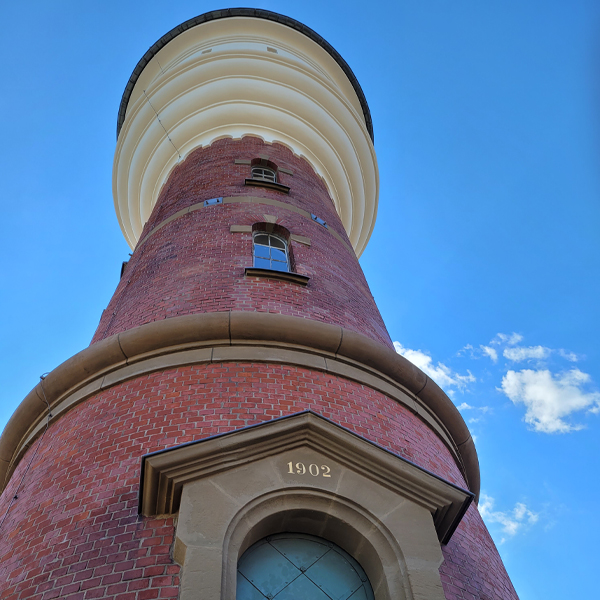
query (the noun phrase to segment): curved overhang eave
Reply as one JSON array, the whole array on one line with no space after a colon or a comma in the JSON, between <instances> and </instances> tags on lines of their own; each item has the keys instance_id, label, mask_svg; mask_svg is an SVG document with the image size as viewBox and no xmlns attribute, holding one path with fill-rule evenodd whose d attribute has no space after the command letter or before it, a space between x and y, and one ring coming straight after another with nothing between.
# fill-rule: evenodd
<instances>
[{"instance_id":1,"label":"curved overhang eave","mask_svg":"<svg viewBox=\"0 0 600 600\"><path fill-rule=\"evenodd\" d=\"M174 367L209 362L260 362L293 364L361 382L395 399L424 421L437 435L450 451L470 490L477 498L480 486L479 464L474 443L467 426L454 404L434 382L414 365L390 348L356 332L313 320L279 314L232 311L226 312L190 314L148 323L109 337L90 346L60 365L33 389L18 407L0 436L0 493L5 486L27 450L44 430L49 408L54 422L78 404L119 383L148 373Z\"/></svg>"},{"instance_id":2,"label":"curved overhang eave","mask_svg":"<svg viewBox=\"0 0 600 600\"><path fill-rule=\"evenodd\" d=\"M366 125L370 138L374 143L374 134L370 111L363 91L356 77L349 66L339 53L323 38L313 30L302 23L291 18L268 10L249 8L232 8L208 12L188 20L169 31L150 47L136 66L127 84L120 103L117 124L117 139L125 119L130 98L139 77L144 69L157 53L176 37L195 26L214 20L235 17L248 17L269 20L289 27L303 34L320 46L335 60L347 77L354 89L362 109Z\"/></svg>"}]
</instances>

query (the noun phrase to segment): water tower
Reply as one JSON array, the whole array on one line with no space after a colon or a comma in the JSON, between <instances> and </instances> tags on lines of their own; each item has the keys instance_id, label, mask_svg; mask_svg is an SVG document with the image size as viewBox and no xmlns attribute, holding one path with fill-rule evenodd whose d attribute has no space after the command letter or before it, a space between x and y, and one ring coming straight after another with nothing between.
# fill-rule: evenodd
<instances>
[{"instance_id":1,"label":"water tower","mask_svg":"<svg viewBox=\"0 0 600 600\"><path fill-rule=\"evenodd\" d=\"M23 400L0 438L0 519L0 587L4 600L66 598L247 600L319 598L396 600L516 599L516 595L475 504L480 487L477 456L469 431L455 406L431 379L395 351L358 262L374 227L378 198L378 173L369 108L361 87L344 59L320 35L293 19L261 9L232 9L208 13L181 24L154 43L134 69L119 108L113 182L115 210L132 253L90 346L55 369Z\"/></svg>"}]
</instances>

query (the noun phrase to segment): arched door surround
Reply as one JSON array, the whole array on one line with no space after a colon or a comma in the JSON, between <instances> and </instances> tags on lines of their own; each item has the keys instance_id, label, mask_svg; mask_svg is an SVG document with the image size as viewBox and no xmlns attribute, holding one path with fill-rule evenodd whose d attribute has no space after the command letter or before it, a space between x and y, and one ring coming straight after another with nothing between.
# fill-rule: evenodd
<instances>
[{"instance_id":1,"label":"arched door surround","mask_svg":"<svg viewBox=\"0 0 600 600\"><path fill-rule=\"evenodd\" d=\"M472 494L371 443L314 413L308 411L146 456L143 461L139 511L145 515L178 514L173 558L183 567L180 600L203 598L235 600L238 562L248 548L265 537L287 532L297 532L326 539L340 547L362 566L372 586L375 600L445 600L438 569L442 561L440 544L448 541L472 499Z\"/></svg>"}]
</instances>

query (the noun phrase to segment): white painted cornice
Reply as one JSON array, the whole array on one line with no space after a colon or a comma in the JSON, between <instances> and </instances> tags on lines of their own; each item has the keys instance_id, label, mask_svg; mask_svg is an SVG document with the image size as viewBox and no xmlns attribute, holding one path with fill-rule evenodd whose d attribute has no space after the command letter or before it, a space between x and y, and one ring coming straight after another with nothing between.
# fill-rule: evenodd
<instances>
[{"instance_id":1,"label":"white painted cornice","mask_svg":"<svg viewBox=\"0 0 600 600\"><path fill-rule=\"evenodd\" d=\"M279 22L255 17L230 17L201 23L176 36L153 55L137 76L128 95L114 159L113 190L116 211L123 232L130 246L134 247L172 169L192 151L225 137L239 139L246 135L257 136L270 143L281 143L307 160L324 180L357 255L362 253L372 232L376 216L379 183L376 157L364 110L353 82L330 53L305 34Z\"/></svg>"}]
</instances>

